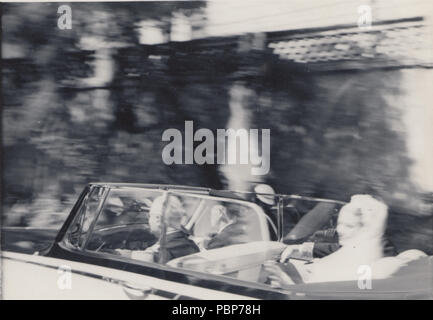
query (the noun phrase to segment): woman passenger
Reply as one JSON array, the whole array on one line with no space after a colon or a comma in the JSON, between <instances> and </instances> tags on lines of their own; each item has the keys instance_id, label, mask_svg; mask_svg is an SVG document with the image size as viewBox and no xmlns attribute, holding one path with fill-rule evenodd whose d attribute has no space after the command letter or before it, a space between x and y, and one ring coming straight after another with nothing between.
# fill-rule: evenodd
<instances>
[{"instance_id":1,"label":"woman passenger","mask_svg":"<svg viewBox=\"0 0 433 320\"><path fill-rule=\"evenodd\" d=\"M338 219L337 226L337 231L341 248L329 255L320 259L316 259L310 264L304 264L297 261L285 267L284 266L272 261L265 263L265 270L270 274L271 284L275 286L283 287L298 282L320 282L353 280L359 277L358 271L360 266L366 265L371 266L383 257L383 243L382 239L385 230L388 211L386 204L368 195L356 195L352 197L350 202L341 208Z\"/></svg>"}]
</instances>

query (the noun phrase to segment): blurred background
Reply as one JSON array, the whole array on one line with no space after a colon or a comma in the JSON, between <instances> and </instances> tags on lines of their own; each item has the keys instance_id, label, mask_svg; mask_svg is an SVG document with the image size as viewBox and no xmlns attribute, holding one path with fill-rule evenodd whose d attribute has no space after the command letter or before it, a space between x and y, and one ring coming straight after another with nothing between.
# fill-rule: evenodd
<instances>
[{"instance_id":1,"label":"blurred background","mask_svg":"<svg viewBox=\"0 0 433 320\"><path fill-rule=\"evenodd\" d=\"M431 21L432 5L430 1L354 1L350 0L300 1L271 0L223 1L68 3L72 10L72 29L60 30L57 25L59 3L2 3L2 225L39 227L59 229L85 184L94 181L182 184L223 189L250 190L255 183L268 183L279 193L324 197L347 201L355 193L372 193L382 196L390 207L388 234L399 250L417 248L433 255L433 91L433 35ZM191 165L165 165L160 157L166 142L161 141L162 132L170 127L184 131L184 120L193 120L195 130L202 128L271 128L271 163L269 175L251 176L246 166ZM371 9L372 26L368 29L358 9L361 4Z\"/></svg>"}]
</instances>

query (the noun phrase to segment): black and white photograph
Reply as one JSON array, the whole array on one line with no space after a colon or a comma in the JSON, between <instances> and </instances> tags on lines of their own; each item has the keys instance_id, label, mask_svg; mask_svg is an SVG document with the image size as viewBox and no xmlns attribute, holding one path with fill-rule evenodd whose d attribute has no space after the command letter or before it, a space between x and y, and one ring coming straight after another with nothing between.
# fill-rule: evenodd
<instances>
[{"instance_id":1,"label":"black and white photograph","mask_svg":"<svg viewBox=\"0 0 433 320\"><path fill-rule=\"evenodd\" d=\"M207 1L137 1L1 2L1 157L0 300L180 300L164 309L167 318L264 317L263 300L433 300L433 1L427 0L211 0ZM221 300L213 305L194 304L191 300Z\"/></svg>"}]
</instances>

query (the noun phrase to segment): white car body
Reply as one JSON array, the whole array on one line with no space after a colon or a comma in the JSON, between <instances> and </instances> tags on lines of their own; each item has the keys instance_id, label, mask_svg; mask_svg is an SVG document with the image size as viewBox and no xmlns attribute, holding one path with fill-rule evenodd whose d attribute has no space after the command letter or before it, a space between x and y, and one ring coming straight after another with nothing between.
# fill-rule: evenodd
<instances>
[{"instance_id":1,"label":"white car body","mask_svg":"<svg viewBox=\"0 0 433 320\"><path fill-rule=\"evenodd\" d=\"M160 279L134 273L111 269L103 267L76 262L40 256L8 252L3 252L1 257L2 275L2 299L11 300L20 299L31 300L35 299L50 300L94 299L103 300L122 300L127 299L150 300L173 299L186 296L195 299L216 299L220 300L247 299L252 298L243 296ZM158 292L168 292L173 297L165 297Z\"/></svg>"}]
</instances>

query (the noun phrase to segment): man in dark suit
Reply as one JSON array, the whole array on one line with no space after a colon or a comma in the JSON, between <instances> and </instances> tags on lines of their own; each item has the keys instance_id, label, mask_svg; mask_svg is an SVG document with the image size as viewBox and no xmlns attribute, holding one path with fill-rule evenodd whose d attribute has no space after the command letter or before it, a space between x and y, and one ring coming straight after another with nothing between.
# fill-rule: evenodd
<instances>
[{"instance_id":1,"label":"man in dark suit","mask_svg":"<svg viewBox=\"0 0 433 320\"><path fill-rule=\"evenodd\" d=\"M238 222L234 216L228 212L226 207L222 205L215 205L212 209L210 219L211 228L212 230L208 236L208 238L204 243L204 247L207 249L213 249L223 247L230 245L240 243L235 239L244 232L243 231L242 224L236 222Z\"/></svg>"},{"instance_id":2,"label":"man in dark suit","mask_svg":"<svg viewBox=\"0 0 433 320\"><path fill-rule=\"evenodd\" d=\"M131 258L143 261L165 263L173 259L187 255L199 252L199 248L188 236L181 228L182 223L186 216L186 212L180 199L175 196L166 194L156 198L153 202L149 212L149 225L151 232L160 239L152 246L143 250L132 251L130 256Z\"/></svg>"}]
</instances>

